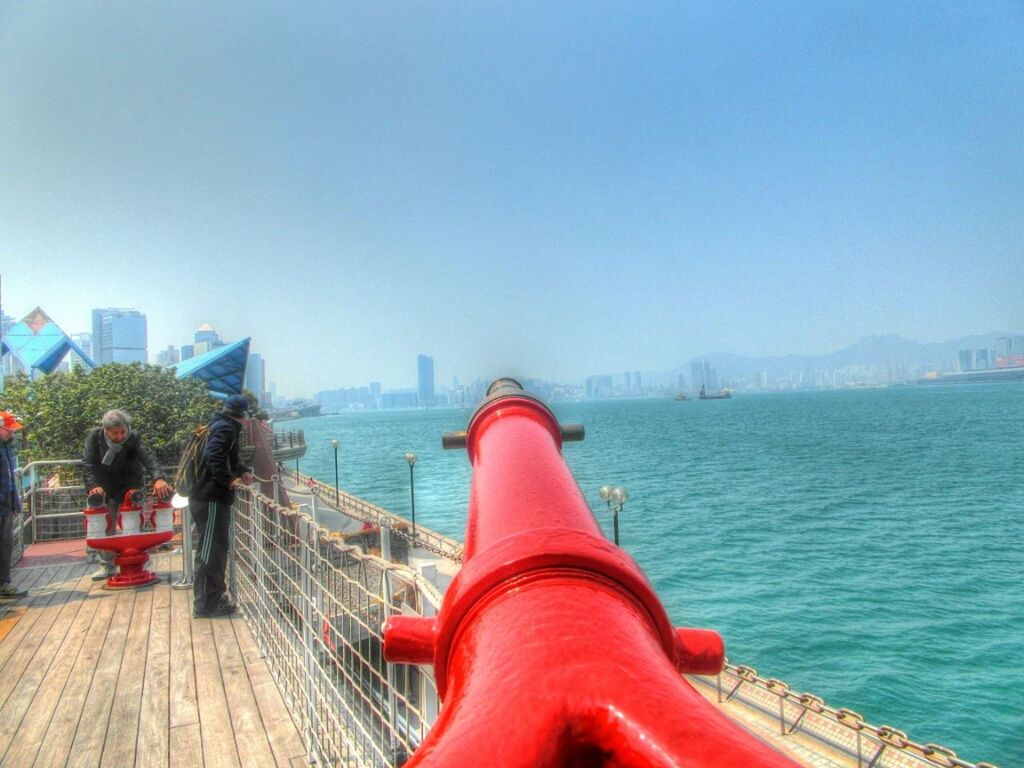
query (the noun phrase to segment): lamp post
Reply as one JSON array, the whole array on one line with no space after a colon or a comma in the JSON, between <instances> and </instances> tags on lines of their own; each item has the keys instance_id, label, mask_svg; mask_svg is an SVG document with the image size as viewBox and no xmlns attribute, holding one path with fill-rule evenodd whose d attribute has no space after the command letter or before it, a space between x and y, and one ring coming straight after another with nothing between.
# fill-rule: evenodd
<instances>
[{"instance_id":1,"label":"lamp post","mask_svg":"<svg viewBox=\"0 0 1024 768\"><path fill-rule=\"evenodd\" d=\"M417 459L416 453L405 453L405 459L409 465L410 477L410 489L411 511L412 533L414 541L417 535L416 529L415 512L414 477L414 466Z\"/></svg>"},{"instance_id":2,"label":"lamp post","mask_svg":"<svg viewBox=\"0 0 1024 768\"><path fill-rule=\"evenodd\" d=\"M339 489L339 470L338 455L339 441L336 439L332 439L331 443L333 447L334 455L335 493L336 507L340 507L339 498L340 494Z\"/></svg>"},{"instance_id":3,"label":"lamp post","mask_svg":"<svg viewBox=\"0 0 1024 768\"><path fill-rule=\"evenodd\" d=\"M613 488L609 485L603 485L599 490L600 497L605 500L613 519L614 543L619 545L619 535L618 516L628 498L628 491L623 487L618 486Z\"/></svg>"}]
</instances>

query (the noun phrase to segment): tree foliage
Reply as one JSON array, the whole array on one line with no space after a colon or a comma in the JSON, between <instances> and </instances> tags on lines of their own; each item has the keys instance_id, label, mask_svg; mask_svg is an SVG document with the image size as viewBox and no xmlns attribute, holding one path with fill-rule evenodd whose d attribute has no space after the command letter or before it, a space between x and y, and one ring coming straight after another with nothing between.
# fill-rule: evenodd
<instances>
[{"instance_id":1,"label":"tree foliage","mask_svg":"<svg viewBox=\"0 0 1024 768\"><path fill-rule=\"evenodd\" d=\"M113 408L124 410L132 416L132 429L140 433L145 446L162 465L174 464L189 435L196 427L209 421L219 407L218 401L209 395L205 383L194 379L178 380L171 369L137 363L102 365L90 373L79 369L66 373L57 373L38 378L32 383L23 373L5 380L5 392L0 395L0 409L12 410L24 424L24 443L20 453L21 463L37 460L81 458L88 431L99 425L104 412Z\"/></svg>"}]
</instances>

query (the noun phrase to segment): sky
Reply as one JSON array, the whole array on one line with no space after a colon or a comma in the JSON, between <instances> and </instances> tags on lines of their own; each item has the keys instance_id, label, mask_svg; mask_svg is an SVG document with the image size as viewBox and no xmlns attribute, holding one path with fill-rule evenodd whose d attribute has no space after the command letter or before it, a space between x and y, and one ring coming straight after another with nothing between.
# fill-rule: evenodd
<instances>
[{"instance_id":1,"label":"sky","mask_svg":"<svg viewBox=\"0 0 1024 768\"><path fill-rule=\"evenodd\" d=\"M576 381L592 373L672 369L703 353L818 354L839 350L865 336L893 333L924 342L1024 328L1024 6L1019 2L488 2L0 2L0 272L3 310L19 319L39 304L67 333L89 331L93 307L131 307L147 313L150 352L190 342L195 328L208 322L228 341L250 336L280 394L295 396L380 381L385 389L415 385L417 353L432 355L439 384L505 375Z\"/></svg>"}]
</instances>

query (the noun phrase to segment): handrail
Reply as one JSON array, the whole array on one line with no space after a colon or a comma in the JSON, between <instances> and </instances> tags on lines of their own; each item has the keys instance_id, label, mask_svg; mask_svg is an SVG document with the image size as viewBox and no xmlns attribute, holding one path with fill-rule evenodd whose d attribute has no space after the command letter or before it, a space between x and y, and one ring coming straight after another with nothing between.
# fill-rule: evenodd
<instances>
[{"instance_id":1,"label":"handrail","mask_svg":"<svg viewBox=\"0 0 1024 768\"><path fill-rule=\"evenodd\" d=\"M385 519L397 520L404 524L410 523L405 518L394 514L361 498L336 489L316 478L294 470L279 467L278 471L291 479L299 486L318 490L320 502L350 517L379 527ZM415 537L403 524L393 528L393 534L402 539L408 544L428 551L457 563L462 561L462 544L418 524Z\"/></svg>"},{"instance_id":2,"label":"handrail","mask_svg":"<svg viewBox=\"0 0 1024 768\"><path fill-rule=\"evenodd\" d=\"M691 676L692 680L716 689L718 704L736 701L754 710L778 719L781 735L788 736L798 731L856 761L857 766L882 766L881 758L887 753L896 752L914 761L903 765L934 766L941 768L997 768L993 764L986 762L971 763L962 759L952 749L932 743L922 744L909 739L905 733L889 725L874 725L865 721L861 715L849 709L831 707L815 694L795 692L782 680L760 676L752 667L727 663L717 676ZM834 735L836 725L846 728L844 739ZM743 696L744 687L756 689L748 696Z\"/></svg>"}]
</instances>

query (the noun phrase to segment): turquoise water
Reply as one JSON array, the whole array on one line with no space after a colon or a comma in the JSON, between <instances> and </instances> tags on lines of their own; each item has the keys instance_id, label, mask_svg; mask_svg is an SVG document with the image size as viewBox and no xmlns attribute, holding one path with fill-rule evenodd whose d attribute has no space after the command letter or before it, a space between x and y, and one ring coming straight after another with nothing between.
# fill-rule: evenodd
<instances>
[{"instance_id":1,"label":"turquoise water","mask_svg":"<svg viewBox=\"0 0 1024 768\"><path fill-rule=\"evenodd\" d=\"M612 524L597 489L604 483L627 486L630 497L620 518L621 541L647 573L676 624L713 627L723 634L730 659L860 713L872 723L894 725L917 741L943 743L970 761L988 760L1004 767L1024 764L1024 485L1024 387L1017 384L738 396L728 401L632 400L553 405L561 421L585 423L587 440L565 445L564 455L608 535ZM300 469L334 483L332 438L340 439L340 484L350 492L408 517L409 508L407 450L419 454L415 468L417 521L461 540L471 475L466 454L441 450L440 433L464 428L471 411L354 412L282 424L304 427L310 447Z\"/></svg>"}]
</instances>

